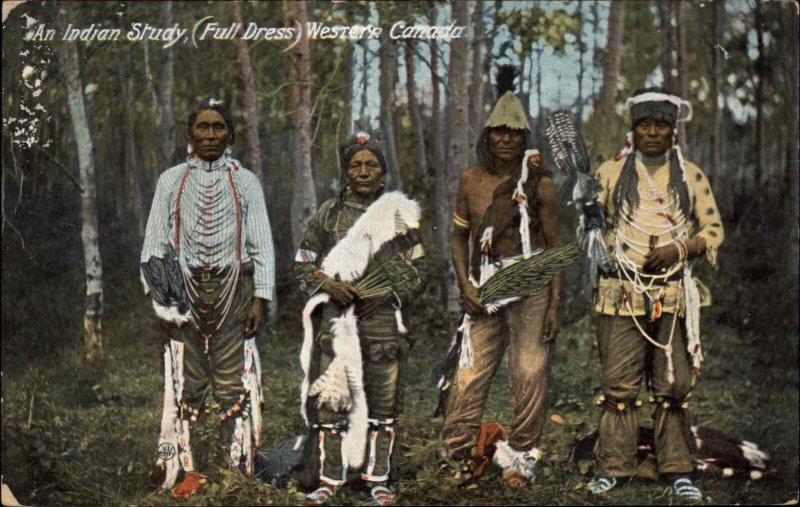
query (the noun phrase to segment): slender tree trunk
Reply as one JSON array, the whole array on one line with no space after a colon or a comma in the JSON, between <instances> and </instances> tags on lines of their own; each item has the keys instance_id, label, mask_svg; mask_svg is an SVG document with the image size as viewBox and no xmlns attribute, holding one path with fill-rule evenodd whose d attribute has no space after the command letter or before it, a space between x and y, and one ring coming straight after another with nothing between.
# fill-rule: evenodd
<instances>
[{"instance_id":1,"label":"slender tree trunk","mask_svg":"<svg viewBox=\"0 0 800 507\"><path fill-rule=\"evenodd\" d=\"M479 117L479 122L475 137L476 140L483 130L483 125L487 117L486 110L488 104L492 104L495 98L494 88L491 82L491 78L493 59L493 47L499 23L499 11L502 3L499 0L493 0L492 23L492 27L488 37L485 38L485 48L486 54L483 60L483 71L482 106Z\"/></svg>"},{"instance_id":2,"label":"slender tree trunk","mask_svg":"<svg viewBox=\"0 0 800 507\"><path fill-rule=\"evenodd\" d=\"M576 45L579 56L578 80L577 87L578 94L577 98L575 128L580 129L583 117L584 107L584 96L583 83L585 72L585 64L584 59L587 47L583 39L583 30L585 19L583 12L583 2L578 2L576 6L576 16L578 16L580 23L580 28L576 35Z\"/></svg>"},{"instance_id":3,"label":"slender tree trunk","mask_svg":"<svg viewBox=\"0 0 800 507\"><path fill-rule=\"evenodd\" d=\"M673 3L675 19L675 37L677 49L676 67L678 72L677 81L677 92L683 99L687 99L688 89L686 61L685 26L685 10L688 6L681 0ZM682 151L685 155L688 149L687 134L688 126L686 122L681 122L677 124L678 130L678 140Z\"/></svg>"},{"instance_id":4,"label":"slender tree trunk","mask_svg":"<svg viewBox=\"0 0 800 507\"><path fill-rule=\"evenodd\" d=\"M624 27L624 2L611 2L608 21L608 31L605 57L603 63L603 79L597 102L595 114L600 122L610 122L616 116L615 109L615 104L618 92L617 88L620 72L621 53ZM598 153L602 153L614 146L616 140L612 138L614 134L614 129L604 128L598 133L596 143Z\"/></svg>"},{"instance_id":5,"label":"slender tree trunk","mask_svg":"<svg viewBox=\"0 0 800 507\"><path fill-rule=\"evenodd\" d=\"M478 133L482 130L480 125L483 112L483 82L486 76L480 69L484 69L483 42L484 36L484 0L477 0L474 5L473 21L472 25L474 28L472 42L472 68L471 81L469 91L470 106L469 113L469 139L473 141L478 138ZM470 156L470 160L475 161L476 157L474 150L469 150Z\"/></svg>"},{"instance_id":6,"label":"slender tree trunk","mask_svg":"<svg viewBox=\"0 0 800 507\"><path fill-rule=\"evenodd\" d=\"M256 94L256 89L254 73L247 42L242 37L241 30L237 35L235 40L238 66L245 112L245 129L244 136L247 142L248 150L244 158L247 166L261 179L262 183L266 181L261 155L262 149L258 130L259 124L259 111ZM244 26L239 0L227 3L233 22Z\"/></svg>"},{"instance_id":7,"label":"slender tree trunk","mask_svg":"<svg viewBox=\"0 0 800 507\"><path fill-rule=\"evenodd\" d=\"M445 171L445 158L441 95L439 52L438 44L436 39L430 39L431 65L432 103L433 141L436 167L437 173ZM428 20L431 25L436 25L436 11L439 9L431 9ZM446 189L446 185L442 189Z\"/></svg>"},{"instance_id":8,"label":"slender tree trunk","mask_svg":"<svg viewBox=\"0 0 800 507\"><path fill-rule=\"evenodd\" d=\"M763 7L760 0L755 0L755 5L754 20L756 36L756 43L758 54L756 61L754 63L754 76L756 81L755 100L756 117L755 118L755 137L754 144L755 164L753 174L754 184L754 188L758 190L761 186L763 172L762 153L764 146L763 126L764 122L764 105L765 99L764 94L766 75L766 50L764 40L764 16Z\"/></svg>"},{"instance_id":9,"label":"slender tree trunk","mask_svg":"<svg viewBox=\"0 0 800 507\"><path fill-rule=\"evenodd\" d=\"M159 89L160 124L161 156L163 163L160 167L165 168L172 166L177 160L177 155L175 135L175 125L172 100L173 90L173 74L174 46L161 50ZM172 0L163 1L160 18L161 26L166 27L173 25Z\"/></svg>"},{"instance_id":10,"label":"slender tree trunk","mask_svg":"<svg viewBox=\"0 0 800 507\"><path fill-rule=\"evenodd\" d=\"M92 150L93 143L89 128L79 67L78 49L75 41L65 40L62 45L61 58L61 72L66 83L68 103L77 151L80 172L81 196L81 236L84 252L86 279L86 308L84 316L84 337L85 359L91 365L102 359L102 326L103 302L102 264L98 241L98 228L95 171ZM67 2L60 5L62 14L62 24L68 26L72 19L71 7Z\"/></svg>"},{"instance_id":11,"label":"slender tree trunk","mask_svg":"<svg viewBox=\"0 0 800 507\"><path fill-rule=\"evenodd\" d=\"M544 49L542 41L537 41L535 50L536 60L536 84L537 106L538 110L534 126L535 132L541 131L543 115L542 96L542 70L541 59Z\"/></svg>"},{"instance_id":12,"label":"slender tree trunk","mask_svg":"<svg viewBox=\"0 0 800 507\"><path fill-rule=\"evenodd\" d=\"M368 81L369 74L368 70L369 66L369 55L370 51L366 39L362 39L360 42L363 52L363 60L361 80L361 107L359 117L360 128L363 129L369 124L368 113Z\"/></svg>"},{"instance_id":13,"label":"slender tree trunk","mask_svg":"<svg viewBox=\"0 0 800 507\"><path fill-rule=\"evenodd\" d=\"M397 52L395 43L390 39L382 41L379 49L380 69L379 89L381 99L380 114L381 138L387 162L389 166L387 186L393 188L402 190L404 186L398 165L393 110L395 98L395 89L397 81Z\"/></svg>"},{"instance_id":14,"label":"slender tree trunk","mask_svg":"<svg viewBox=\"0 0 800 507\"><path fill-rule=\"evenodd\" d=\"M435 193L436 233L435 238L440 261L440 268L446 275L442 280L442 291L445 301L449 300L449 292L453 290L451 286L452 282L447 274L450 268L449 255L449 242L450 220L448 212L450 197L447 187L447 171L444 148L444 140L439 75L439 50L436 39L430 39L432 102L432 133L431 137L434 149L435 165ZM431 25L436 25L436 16L438 9L434 8L429 12L428 21Z\"/></svg>"},{"instance_id":15,"label":"slender tree trunk","mask_svg":"<svg viewBox=\"0 0 800 507\"><path fill-rule=\"evenodd\" d=\"M722 131L722 109L719 105L722 81L722 48L721 43L724 33L725 0L717 0L714 4L713 23L712 62L712 70L711 89L713 122L712 133L712 167L708 178L713 183L717 176L722 174L722 141L721 137Z\"/></svg>"},{"instance_id":16,"label":"slender tree trunk","mask_svg":"<svg viewBox=\"0 0 800 507\"><path fill-rule=\"evenodd\" d=\"M602 67L602 63L599 62L598 49L600 46L600 7L599 0L595 0L592 5L591 9L592 15L592 32L594 35L593 60L592 83L592 95L599 93L598 86L599 79L597 77L597 72L595 71L598 67Z\"/></svg>"},{"instance_id":17,"label":"slender tree trunk","mask_svg":"<svg viewBox=\"0 0 800 507\"><path fill-rule=\"evenodd\" d=\"M355 128L354 123L355 118L354 103L357 71L356 42L351 41L346 44L345 49L347 53L347 57L349 77L350 86L348 88L346 110L345 126L346 130L344 134L345 139L349 134L353 133ZM337 138L337 143L341 140Z\"/></svg>"},{"instance_id":18,"label":"slender tree trunk","mask_svg":"<svg viewBox=\"0 0 800 507\"><path fill-rule=\"evenodd\" d=\"M624 28L624 8L625 4L621 2L611 2L608 23L608 34L606 48L606 53L603 65L603 80L600 92L600 104L607 110L613 110L617 95L617 84L619 79L622 43Z\"/></svg>"},{"instance_id":19,"label":"slender tree trunk","mask_svg":"<svg viewBox=\"0 0 800 507\"><path fill-rule=\"evenodd\" d=\"M468 92L468 78L469 70L467 66L469 48L468 41L464 38L451 40L450 53L450 72L448 82L448 96L447 100L448 114L448 143L446 169L449 198L445 201L447 205L447 215L440 215L439 228L448 231L451 227L452 205L453 200L452 196L455 192L462 172L466 169L469 161L470 142L468 138L469 127ZM455 277L452 264L447 262L447 300L448 308L455 311L459 308L459 295L455 285ZM456 2L451 5L453 21L457 26L465 26L468 22L468 4L464 2Z\"/></svg>"},{"instance_id":20,"label":"slender tree trunk","mask_svg":"<svg viewBox=\"0 0 800 507\"><path fill-rule=\"evenodd\" d=\"M425 140L424 123L419 103L417 102L416 92L414 56L414 39L406 39L405 44L405 61L408 103L411 114L412 128L417 147L417 157L418 173L425 181L429 177L426 157Z\"/></svg>"},{"instance_id":21,"label":"slender tree trunk","mask_svg":"<svg viewBox=\"0 0 800 507\"><path fill-rule=\"evenodd\" d=\"M675 91L676 77L677 70L676 65L677 51L675 37L675 30L672 25L673 15L673 7L672 2L658 2L656 3L659 14L659 23L664 43L660 60L660 64L663 80L663 87L671 91Z\"/></svg>"},{"instance_id":22,"label":"slender tree trunk","mask_svg":"<svg viewBox=\"0 0 800 507\"><path fill-rule=\"evenodd\" d=\"M298 44L290 52L290 109L292 113L294 175L293 182L293 192L291 208L291 229L293 246L297 247L301 242L305 226L316 211L316 195L311 165L311 68L309 40L305 31ZM308 22L306 0L298 1L284 2L284 9L286 26L294 26L296 20L304 28Z\"/></svg>"},{"instance_id":23,"label":"slender tree trunk","mask_svg":"<svg viewBox=\"0 0 800 507\"><path fill-rule=\"evenodd\" d=\"M787 132L787 157L786 178L789 201L785 207L787 211L787 216L785 229L790 253L785 259L788 279L797 281L798 277L800 253L800 228L798 222L800 211L799 179L800 173L800 128L798 124L800 116L800 96L797 77L800 73L800 38L798 27L800 20L796 6L786 5L787 28L786 33L787 54L786 69L784 82L788 84L786 97L788 104L786 110Z\"/></svg>"},{"instance_id":24,"label":"slender tree trunk","mask_svg":"<svg viewBox=\"0 0 800 507\"><path fill-rule=\"evenodd\" d=\"M125 162L124 169L126 176L125 187L129 193L129 199L135 219L138 234L140 238L144 238L146 219L139 175L140 167L138 157L138 151L136 147L136 130L132 108L133 106L130 90L127 69L123 73L123 67L125 63L115 46L116 65L120 91L123 104L125 131L123 146Z\"/></svg>"}]
</instances>

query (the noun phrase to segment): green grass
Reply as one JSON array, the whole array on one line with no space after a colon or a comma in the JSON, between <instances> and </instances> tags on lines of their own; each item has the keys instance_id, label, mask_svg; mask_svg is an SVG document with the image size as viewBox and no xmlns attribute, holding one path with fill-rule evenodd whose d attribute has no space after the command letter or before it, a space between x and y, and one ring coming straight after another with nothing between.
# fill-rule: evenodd
<instances>
[{"instance_id":1,"label":"green grass","mask_svg":"<svg viewBox=\"0 0 800 507\"><path fill-rule=\"evenodd\" d=\"M167 493L148 489L147 478L154 459L162 400L162 358L148 300L143 297L135 273L109 270L106 275L103 362L94 368L83 364L81 330L82 300L69 295L81 293L81 272L41 263L24 279L16 269L28 259L3 256L2 413L2 477L20 501L29 505L301 505L303 496L293 487L279 489L243 478L237 473L213 466L208 470L209 486L190 502L173 500ZM776 472L759 481L704 475L703 490L715 503L754 504L798 501L798 394L796 281L788 281L794 292L780 292L776 274L743 283L738 268L747 256L736 249L735 244L753 244L745 236L722 253L721 264L732 268L709 279L717 303L702 315L706 363L691 400L696 422L757 443L776 460ZM560 414L565 424L547 423L540 445L545 455L536 483L523 491L505 490L496 471L491 471L469 489L453 490L442 485L444 476L436 460L441 418L432 418L437 395L431 372L436 362L444 356L456 320L443 317L436 303L436 283L430 283L408 310L408 326L417 338L408 363L404 413L398 425L400 503L410 505L481 505L582 504L665 505L674 503L662 483L638 479L600 499L591 498L583 488L593 473L591 460L570 464L566 458L571 442L595 428L598 411L592 401L599 392L599 363L590 320L586 317L563 326L559 335L552 370L550 415ZM282 301L281 318L259 338L266 400L263 435L266 448L304 431L299 409L300 297ZM484 419L508 426L511 420L507 369L503 365L494 380ZM338 493L332 505L369 505L367 493L354 485ZM568 300L564 314L573 316L580 302ZM641 423L649 424L650 410L641 409ZM206 432L216 436L213 421Z\"/></svg>"},{"instance_id":2,"label":"green grass","mask_svg":"<svg viewBox=\"0 0 800 507\"><path fill-rule=\"evenodd\" d=\"M22 362L6 358L2 387L3 479L23 503L35 505L185 505L162 492L152 492L145 484L153 458L160 416L161 358L145 300L127 301L110 286L105 331L105 360L98 368L84 366L78 340L69 340L58 349ZM436 393L430 373L448 345L449 328L424 323L409 361L404 415L399 425L401 503L410 504L669 504L672 500L661 483L638 480L598 501L588 496L582 488L591 475L591 463L568 464L564 458L572 440L593 429L598 412L591 401L598 392L599 366L587 319L562 329L553 366L550 414L560 414L566 424L548 423L541 445L546 457L534 486L515 493L502 487L496 472L491 472L470 489L454 491L441 485L442 476L436 461L437 440L441 419L432 417ZM693 413L698 422L756 442L781 463L777 473L758 482L705 476L704 491L717 503L780 503L797 498L798 394L796 372L778 369L764 370L754 361L753 346L743 341L735 330L713 322L706 325L707 363L693 396ZM269 329L260 342L266 392L264 440L268 447L303 430L297 409L300 327L289 318L277 332ZM246 479L231 471L211 467L208 488L191 502L200 505L260 505L301 503L301 495L293 488L279 489ZM496 376L484 417L507 426L510 420L507 368L502 367ZM356 487L344 489L333 504L368 504L366 494Z\"/></svg>"}]
</instances>

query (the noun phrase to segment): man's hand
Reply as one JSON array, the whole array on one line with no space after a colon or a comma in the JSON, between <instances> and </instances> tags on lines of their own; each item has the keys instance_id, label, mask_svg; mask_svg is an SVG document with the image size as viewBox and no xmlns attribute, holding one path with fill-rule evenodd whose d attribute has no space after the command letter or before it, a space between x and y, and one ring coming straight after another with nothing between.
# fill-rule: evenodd
<instances>
[{"instance_id":1,"label":"man's hand","mask_svg":"<svg viewBox=\"0 0 800 507\"><path fill-rule=\"evenodd\" d=\"M545 315L543 327L543 336L542 341L547 342L555 340L559 329L556 308L551 306L548 309Z\"/></svg>"},{"instance_id":2,"label":"man's hand","mask_svg":"<svg viewBox=\"0 0 800 507\"><path fill-rule=\"evenodd\" d=\"M645 272L650 273L657 273L665 271L679 261L679 246L675 243L671 244L655 248L645 255L645 261L642 267Z\"/></svg>"},{"instance_id":3,"label":"man's hand","mask_svg":"<svg viewBox=\"0 0 800 507\"><path fill-rule=\"evenodd\" d=\"M331 297L333 301L342 306L347 306L353 303L357 299L361 299L361 295L355 287L351 283L347 282L338 281L333 278L327 278L321 287L321 290L328 293Z\"/></svg>"},{"instance_id":4,"label":"man's hand","mask_svg":"<svg viewBox=\"0 0 800 507\"><path fill-rule=\"evenodd\" d=\"M461 291L461 297L467 311L471 315L478 315L486 313L485 307L479 302L477 295L477 289L470 283L466 283Z\"/></svg>"},{"instance_id":5,"label":"man's hand","mask_svg":"<svg viewBox=\"0 0 800 507\"><path fill-rule=\"evenodd\" d=\"M258 330L263 314L264 304L264 300L258 297L254 297L247 316L245 324L245 338L247 338L254 334Z\"/></svg>"}]
</instances>

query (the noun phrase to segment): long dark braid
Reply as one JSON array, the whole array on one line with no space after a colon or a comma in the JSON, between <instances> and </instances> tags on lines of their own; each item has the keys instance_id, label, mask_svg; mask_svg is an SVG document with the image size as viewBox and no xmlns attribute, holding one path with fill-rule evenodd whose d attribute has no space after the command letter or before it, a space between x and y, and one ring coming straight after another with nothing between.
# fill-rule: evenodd
<instances>
[{"instance_id":1,"label":"long dark braid","mask_svg":"<svg viewBox=\"0 0 800 507\"><path fill-rule=\"evenodd\" d=\"M627 203L626 217L631 220L633 211L639 206L638 175L635 168L635 155L631 154L627 158L621 170L620 175L614 190L613 199L616 213L623 213L623 205ZM670 150L669 160L670 168L668 189L671 194L678 199L681 210L686 218L690 217L692 206L687 185L683 178L683 174L675 150Z\"/></svg>"}]
</instances>

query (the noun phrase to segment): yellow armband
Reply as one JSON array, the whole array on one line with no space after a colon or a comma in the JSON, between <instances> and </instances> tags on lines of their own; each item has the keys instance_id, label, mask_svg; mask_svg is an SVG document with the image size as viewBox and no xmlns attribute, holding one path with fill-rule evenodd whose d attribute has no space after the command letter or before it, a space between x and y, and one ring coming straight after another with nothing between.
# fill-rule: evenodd
<instances>
[{"instance_id":1,"label":"yellow armband","mask_svg":"<svg viewBox=\"0 0 800 507\"><path fill-rule=\"evenodd\" d=\"M467 229L469 229L470 225L468 221L463 219L456 214L454 212L453 218L453 222L456 226L461 227Z\"/></svg>"}]
</instances>

